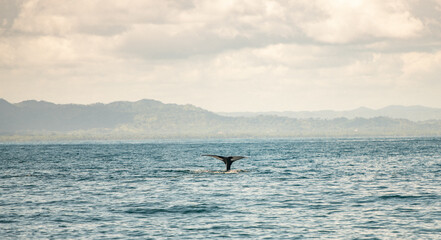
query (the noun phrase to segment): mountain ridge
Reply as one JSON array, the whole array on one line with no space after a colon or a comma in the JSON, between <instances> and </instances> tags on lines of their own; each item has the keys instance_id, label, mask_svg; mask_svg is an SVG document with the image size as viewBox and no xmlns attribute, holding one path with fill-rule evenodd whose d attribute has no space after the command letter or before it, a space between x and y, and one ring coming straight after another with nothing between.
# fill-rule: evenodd
<instances>
[{"instance_id":1,"label":"mountain ridge","mask_svg":"<svg viewBox=\"0 0 441 240\"><path fill-rule=\"evenodd\" d=\"M86 105L76 104L56 104L48 102L31 100L12 104L0 98L0 141L31 139L35 140L50 139L134 139L157 138L208 138L253 137L334 137L379 136L441 136L441 120L412 121L407 119L399 119L381 116L369 118L355 117L351 119L344 117L338 117L330 119L310 118L296 118L266 114L262 114L255 116L225 116L191 105L166 104L155 100L145 99L134 102L124 101L119 101L106 104L100 103Z\"/></svg>"},{"instance_id":2,"label":"mountain ridge","mask_svg":"<svg viewBox=\"0 0 441 240\"><path fill-rule=\"evenodd\" d=\"M417 105L409 106L391 105L377 109L373 109L365 107L361 107L351 110L338 111L334 110L303 111L280 111L258 112L216 112L220 115L225 116L237 117L241 116L252 117L260 115L271 115L302 119L314 118L321 119L331 119L344 117L349 119L360 118L388 117L398 119L405 119L413 121L441 120L441 108L434 108Z\"/></svg>"},{"instance_id":3,"label":"mountain ridge","mask_svg":"<svg viewBox=\"0 0 441 240\"><path fill-rule=\"evenodd\" d=\"M160 101L152 99L143 99L136 101L116 101L105 104L106 103L78 104L73 103L63 104L58 104L42 100L26 100L16 103L11 103L0 97L0 107L6 105L24 107L42 107L50 108L71 106L92 107L101 106L114 107L118 106L122 109L129 107L134 108L134 110L146 109L146 104L151 108L159 108L165 105L168 106L184 106L202 111L210 112L221 116L234 117L254 117L260 115L273 115L277 116L302 119L307 118L329 119L345 117L350 119L362 117L363 118L386 117L402 119L407 119L413 121L441 120L441 108L428 107L419 105L412 105L408 106L398 105L390 105L376 109L370 108L363 106L350 110L329 110L303 111L271 111L249 112L214 112L189 104L182 105L171 103L163 103Z\"/></svg>"}]
</instances>

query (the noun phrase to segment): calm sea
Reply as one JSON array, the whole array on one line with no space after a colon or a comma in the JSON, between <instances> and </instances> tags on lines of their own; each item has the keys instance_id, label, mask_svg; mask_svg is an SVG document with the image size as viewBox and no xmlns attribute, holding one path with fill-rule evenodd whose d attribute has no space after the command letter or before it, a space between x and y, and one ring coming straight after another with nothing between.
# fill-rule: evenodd
<instances>
[{"instance_id":1,"label":"calm sea","mask_svg":"<svg viewBox=\"0 0 441 240\"><path fill-rule=\"evenodd\" d=\"M0 239L258 239L441 239L441 138L366 138L360 139L261 139L158 141L133 142L75 142L12 144L0 144ZM201 154L242 155L250 157L235 162L230 173L223 172L225 165L220 161Z\"/></svg>"}]
</instances>

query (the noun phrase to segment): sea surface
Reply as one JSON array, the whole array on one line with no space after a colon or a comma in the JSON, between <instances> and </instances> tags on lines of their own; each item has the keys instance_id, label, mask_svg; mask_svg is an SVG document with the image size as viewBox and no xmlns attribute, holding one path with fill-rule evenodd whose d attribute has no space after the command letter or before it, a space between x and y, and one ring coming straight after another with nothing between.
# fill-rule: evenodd
<instances>
[{"instance_id":1,"label":"sea surface","mask_svg":"<svg viewBox=\"0 0 441 240\"><path fill-rule=\"evenodd\" d=\"M441 239L441 138L357 138L353 139L260 139L143 141L103 142L99 141L13 144L6 143L0 144L0 239ZM231 172L224 172L225 164L217 159L201 156L202 154L241 155L249 157L233 163Z\"/></svg>"}]
</instances>

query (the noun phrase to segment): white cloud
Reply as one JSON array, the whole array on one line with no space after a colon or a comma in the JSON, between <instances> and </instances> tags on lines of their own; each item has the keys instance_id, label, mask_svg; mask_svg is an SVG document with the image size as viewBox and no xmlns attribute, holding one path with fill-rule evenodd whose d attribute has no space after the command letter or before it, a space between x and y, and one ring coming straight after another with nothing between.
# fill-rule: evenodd
<instances>
[{"instance_id":1,"label":"white cloud","mask_svg":"<svg viewBox=\"0 0 441 240\"><path fill-rule=\"evenodd\" d=\"M364 105L374 107L403 103L399 96L414 96L406 99L412 104L436 105L434 99L441 101L439 80L441 24L440 3L433 1L407 0L385 1L333 1L317 0L313 1L255 0L245 1L205 0L183 1L178 0L152 1L137 0L128 2L95 0L83 1L28 0L15 2L13 6L21 6L16 14L0 17L3 22L0 28L0 97L15 101L33 98L59 102L90 102L152 98L167 102L188 103L219 111L320 109L327 108L347 109ZM428 94L413 93L415 87Z\"/></svg>"},{"instance_id":2,"label":"white cloud","mask_svg":"<svg viewBox=\"0 0 441 240\"><path fill-rule=\"evenodd\" d=\"M395 1L379 1L349 0L331 1L321 0L316 2L317 8L322 10L325 17L317 21L306 22L303 27L307 35L316 40L331 43L346 43L369 38L403 38L416 37L423 30L423 25L421 21L413 16L410 11L409 6L403 2Z\"/></svg>"},{"instance_id":3,"label":"white cloud","mask_svg":"<svg viewBox=\"0 0 441 240\"><path fill-rule=\"evenodd\" d=\"M76 64L77 57L78 57L71 47L71 43L67 40L48 36L43 36L41 37L28 39L24 38L11 37L5 41L0 41L0 51L2 52L2 56L0 59L0 65L4 67L18 68L39 67L50 67L59 65Z\"/></svg>"},{"instance_id":4,"label":"white cloud","mask_svg":"<svg viewBox=\"0 0 441 240\"><path fill-rule=\"evenodd\" d=\"M433 53L414 52L406 53L401 56L403 64L401 69L403 73L403 77L406 81L405 82L414 85L429 85L433 87L441 86L441 81L439 77L441 64L441 49L440 51Z\"/></svg>"},{"instance_id":5,"label":"white cloud","mask_svg":"<svg viewBox=\"0 0 441 240\"><path fill-rule=\"evenodd\" d=\"M68 17L63 14L67 14L67 9L63 9L61 4L55 4L55 1L47 1L47 2L36 0L31 0L29 1L25 1L21 6L21 10L18 16L14 21L12 28L15 31L25 33L47 35L62 35L67 33L72 30L73 24Z\"/></svg>"}]
</instances>

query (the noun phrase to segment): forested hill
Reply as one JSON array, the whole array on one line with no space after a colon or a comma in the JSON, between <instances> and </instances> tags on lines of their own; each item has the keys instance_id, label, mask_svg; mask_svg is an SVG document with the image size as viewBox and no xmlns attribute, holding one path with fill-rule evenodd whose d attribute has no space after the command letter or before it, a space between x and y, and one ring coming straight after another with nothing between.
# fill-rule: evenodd
<instances>
[{"instance_id":1,"label":"forested hill","mask_svg":"<svg viewBox=\"0 0 441 240\"><path fill-rule=\"evenodd\" d=\"M148 125L158 120L164 124L175 122L180 119L188 121L190 117L196 119L208 117L217 117L212 113L190 105L181 106L173 104L164 104L160 102L152 100L142 100L135 102L115 102L108 104L77 105L75 104L55 104L47 102L30 100L14 104L10 104L4 100L0 100L0 132L41 131L63 131L98 129L113 129L123 125L137 126L144 125Z\"/></svg>"},{"instance_id":2,"label":"forested hill","mask_svg":"<svg viewBox=\"0 0 441 240\"><path fill-rule=\"evenodd\" d=\"M165 104L154 100L142 100L135 102L115 102L108 104L79 105L75 104L56 104L48 102L31 100L12 104L0 98L0 140L6 141L28 139L44 140L51 139L133 139L156 138L213 138L236 137L332 137L355 136L441 136L441 120L415 121L383 117L367 118L302 119L269 115L261 115L249 117L236 117L222 116L206 110L190 105Z\"/></svg>"},{"instance_id":3,"label":"forested hill","mask_svg":"<svg viewBox=\"0 0 441 240\"><path fill-rule=\"evenodd\" d=\"M437 108L432 108L421 106L388 106L380 109L373 109L362 107L353 110L341 111L326 110L318 111L295 111L273 112L229 112L219 113L220 115L237 117L238 116L245 116L249 117L261 115L271 115L302 119L314 118L317 119L325 119L346 118L350 119L359 118L366 118L385 117L399 119L405 119L413 121L441 120L441 109Z\"/></svg>"}]
</instances>

